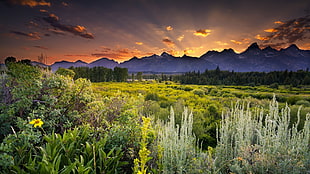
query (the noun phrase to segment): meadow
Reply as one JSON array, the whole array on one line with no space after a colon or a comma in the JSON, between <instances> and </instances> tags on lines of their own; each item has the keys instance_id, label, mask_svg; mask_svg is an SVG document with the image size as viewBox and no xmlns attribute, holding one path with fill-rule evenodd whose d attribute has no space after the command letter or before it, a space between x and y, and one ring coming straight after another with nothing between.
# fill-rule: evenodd
<instances>
[{"instance_id":1,"label":"meadow","mask_svg":"<svg viewBox=\"0 0 310 174\"><path fill-rule=\"evenodd\" d=\"M310 173L310 86L273 85L263 86L185 85L169 81L102 82L92 83L88 80L82 78L74 79L74 74L71 70L58 71L54 73L47 70L21 63L10 63L7 71L1 74L1 88L0 157L0 173L143 173L287 173Z\"/></svg>"}]
</instances>

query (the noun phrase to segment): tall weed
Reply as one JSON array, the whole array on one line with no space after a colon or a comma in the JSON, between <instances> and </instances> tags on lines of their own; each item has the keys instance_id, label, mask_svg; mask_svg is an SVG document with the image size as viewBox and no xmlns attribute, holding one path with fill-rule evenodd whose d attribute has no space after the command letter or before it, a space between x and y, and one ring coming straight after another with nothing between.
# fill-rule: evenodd
<instances>
[{"instance_id":1,"label":"tall weed","mask_svg":"<svg viewBox=\"0 0 310 174\"><path fill-rule=\"evenodd\" d=\"M298 132L298 127L300 115L298 112L298 121L290 128L290 109L286 104L285 108L279 109L278 103L274 97L269 106L269 113L264 115L263 109L256 108L254 109L248 105L237 103L230 112L222 115L221 126L217 133L218 140L218 144L216 148L216 157L215 161L216 167L224 173L232 172L236 173L305 173L310 172L310 152L309 148L310 144L310 114L307 114L303 129Z\"/></svg>"}]
</instances>

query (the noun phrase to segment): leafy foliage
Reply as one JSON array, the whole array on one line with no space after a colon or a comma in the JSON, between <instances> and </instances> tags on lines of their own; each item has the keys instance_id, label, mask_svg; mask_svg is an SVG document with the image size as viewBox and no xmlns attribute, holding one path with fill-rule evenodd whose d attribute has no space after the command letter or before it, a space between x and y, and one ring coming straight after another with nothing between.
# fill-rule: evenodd
<instances>
[{"instance_id":1,"label":"leafy foliage","mask_svg":"<svg viewBox=\"0 0 310 174\"><path fill-rule=\"evenodd\" d=\"M251 86L260 85L270 85L271 88L276 88L280 85L290 85L294 86L303 85L310 85L310 73L308 70L304 71L305 70L300 70L295 72L291 71L277 71L265 73L266 72L236 72L222 71L219 69L214 70L207 70L203 73L197 72L190 72L183 74L185 75L180 75L174 76L174 81L178 81L184 84L193 84L216 85L247 85Z\"/></svg>"}]
</instances>

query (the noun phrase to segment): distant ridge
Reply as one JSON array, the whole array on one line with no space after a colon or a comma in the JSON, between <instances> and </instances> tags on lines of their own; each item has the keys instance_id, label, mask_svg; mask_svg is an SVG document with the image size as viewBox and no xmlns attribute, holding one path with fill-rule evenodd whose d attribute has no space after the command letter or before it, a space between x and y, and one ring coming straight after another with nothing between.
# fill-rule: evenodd
<instances>
[{"instance_id":1,"label":"distant ridge","mask_svg":"<svg viewBox=\"0 0 310 174\"><path fill-rule=\"evenodd\" d=\"M297 71L297 70L310 68L310 50L301 50L294 44L293 44L286 48L278 51L270 47L267 47L263 49L260 48L257 43L252 43L245 51L239 54L232 49L225 49L221 52L215 51L209 51L199 57L192 57L185 55L181 57L175 57L165 52L160 55L155 55L139 58L135 57L122 63L119 63L113 60L106 58L101 58L90 63L87 63L80 60L75 62L62 61L60 62L56 62L50 67L54 71L60 67L67 68L72 67L92 67L101 66L112 69L117 66L119 67L128 68L128 72L141 72L176 73L194 71L204 72L206 69L210 70L214 69L218 66L222 70L226 70L238 72L248 72L252 71L265 72L287 70Z\"/></svg>"}]
</instances>

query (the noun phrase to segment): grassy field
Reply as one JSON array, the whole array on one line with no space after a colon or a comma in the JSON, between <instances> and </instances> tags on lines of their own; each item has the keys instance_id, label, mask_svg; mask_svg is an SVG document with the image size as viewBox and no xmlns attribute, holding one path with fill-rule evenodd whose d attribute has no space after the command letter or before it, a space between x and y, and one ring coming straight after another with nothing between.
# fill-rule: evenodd
<instances>
[{"instance_id":1,"label":"grassy field","mask_svg":"<svg viewBox=\"0 0 310 174\"><path fill-rule=\"evenodd\" d=\"M215 136L216 124L220 123L222 113L227 111L238 101L244 101L249 102L251 106L264 108L268 111L270 102L275 94L280 107L285 107L286 103L290 106L292 115L291 124L297 120L297 113L300 106L302 107L301 114L301 120L305 120L306 116L306 113L310 112L310 86L302 86L298 88L287 86L280 86L276 89L268 86L257 86L253 87L249 86L219 86L197 85L183 85L171 82L158 83L154 81L149 81L147 82L112 82L92 83L92 87L95 93L99 94L106 97L123 97L124 100L129 103L133 103L132 101L140 101L135 103L140 109L140 114L147 116L152 115L157 119L166 120L170 112L170 107L173 107L176 111L176 121L179 125L181 121L181 117L184 107L188 107L193 113L194 117L194 132L196 135L204 144L203 148L205 149L209 146L215 146L216 144ZM301 128L302 124L298 126ZM126 101L128 98L130 101Z\"/></svg>"},{"instance_id":2,"label":"grassy field","mask_svg":"<svg viewBox=\"0 0 310 174\"><path fill-rule=\"evenodd\" d=\"M8 74L2 74L0 79L1 83L0 94L3 99L0 104L0 142L0 173L137 173L141 174L152 173L199 173L220 174L243 173L309 173L310 163L310 113L310 86L295 87L274 85L266 86L220 86L198 85L183 85L167 81L159 83L155 81L133 82L115 82L93 83L84 78L74 79L67 71L54 73L31 66L17 63L10 65Z\"/></svg>"}]
</instances>

